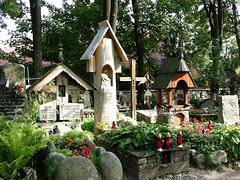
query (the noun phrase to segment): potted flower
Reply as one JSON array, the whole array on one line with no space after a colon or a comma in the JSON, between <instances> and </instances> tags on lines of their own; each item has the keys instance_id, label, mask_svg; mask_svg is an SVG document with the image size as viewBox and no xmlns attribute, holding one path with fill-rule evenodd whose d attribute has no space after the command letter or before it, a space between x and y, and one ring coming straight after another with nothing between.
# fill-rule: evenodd
<instances>
[{"instance_id":1,"label":"potted flower","mask_svg":"<svg viewBox=\"0 0 240 180\"><path fill-rule=\"evenodd\" d=\"M96 125L95 129L97 130L98 134L104 133L107 129L108 130L109 123L108 122L100 121L101 122L97 122Z\"/></svg>"}]
</instances>

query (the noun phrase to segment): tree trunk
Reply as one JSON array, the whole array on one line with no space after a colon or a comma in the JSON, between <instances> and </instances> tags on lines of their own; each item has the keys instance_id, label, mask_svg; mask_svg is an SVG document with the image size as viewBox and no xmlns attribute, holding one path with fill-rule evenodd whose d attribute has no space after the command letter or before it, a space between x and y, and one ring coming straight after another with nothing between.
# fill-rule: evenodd
<instances>
[{"instance_id":1,"label":"tree trunk","mask_svg":"<svg viewBox=\"0 0 240 180\"><path fill-rule=\"evenodd\" d=\"M111 26L114 32L116 33L116 23L117 19L118 5L118 0L112 0L111 3L111 7L110 22Z\"/></svg>"},{"instance_id":2,"label":"tree trunk","mask_svg":"<svg viewBox=\"0 0 240 180\"><path fill-rule=\"evenodd\" d=\"M139 19L139 15L138 0L132 0L133 11L135 19L134 26L135 37L135 41L137 49L137 58L138 76L141 77L144 75L144 70L143 47L142 36L142 32L140 26ZM138 105L139 103L143 104L144 102L144 85L141 85L137 87L138 91L138 96L137 101L138 99Z\"/></svg>"},{"instance_id":3,"label":"tree trunk","mask_svg":"<svg viewBox=\"0 0 240 180\"><path fill-rule=\"evenodd\" d=\"M238 57L240 60L240 36L238 26L238 15L236 6L236 2L234 0L232 3L233 15L233 19L234 31L235 35L238 48ZM234 94L238 95L238 76L234 70L233 71L233 76L231 76L231 83L230 90L230 94L234 95Z\"/></svg>"},{"instance_id":4,"label":"tree trunk","mask_svg":"<svg viewBox=\"0 0 240 180\"><path fill-rule=\"evenodd\" d=\"M32 23L33 41L33 66L34 76L37 77L41 77L42 73L42 42L41 23L41 0L30 0L30 4L31 18Z\"/></svg>"},{"instance_id":5,"label":"tree trunk","mask_svg":"<svg viewBox=\"0 0 240 180\"><path fill-rule=\"evenodd\" d=\"M110 17L111 7L111 0L103 0L103 19L106 20L110 21Z\"/></svg>"},{"instance_id":6,"label":"tree trunk","mask_svg":"<svg viewBox=\"0 0 240 180\"><path fill-rule=\"evenodd\" d=\"M210 27L211 31L212 43L212 55L213 65L214 71L216 75L216 79L212 79L211 86L211 92L214 93L219 93L219 88L220 86L218 82L217 78L219 74L220 64L220 54L222 46L223 26L223 11L222 0L218 0L217 3L219 4L215 5L216 1L213 2L213 4L210 0L208 7L205 0L202 0L204 7L206 13L209 20Z\"/></svg>"}]
</instances>

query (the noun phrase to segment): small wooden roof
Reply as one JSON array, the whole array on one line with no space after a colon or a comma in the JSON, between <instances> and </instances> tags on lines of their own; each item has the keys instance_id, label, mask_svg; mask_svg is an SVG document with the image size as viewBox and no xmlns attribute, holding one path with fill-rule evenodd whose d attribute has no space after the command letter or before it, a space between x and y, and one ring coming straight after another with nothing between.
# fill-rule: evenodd
<instances>
[{"instance_id":1,"label":"small wooden roof","mask_svg":"<svg viewBox=\"0 0 240 180\"><path fill-rule=\"evenodd\" d=\"M188 73L195 87L196 85L192 77L189 69L186 63L182 57L174 57L176 58L172 58L168 59L168 58L162 60L162 64L159 70L158 75L153 85L152 84L152 88L157 89L168 89L168 87L170 83L173 79L175 74L178 73Z\"/></svg>"},{"instance_id":2,"label":"small wooden roof","mask_svg":"<svg viewBox=\"0 0 240 180\"><path fill-rule=\"evenodd\" d=\"M93 55L95 52L97 48L102 40L106 35L112 39L113 39L115 46L115 48L120 58L121 62L127 62L128 60L127 56L125 52L121 46L115 35L115 34L112 29L111 26L107 20L106 20L99 23L100 28L89 46L85 52L82 56L80 60L89 60Z\"/></svg>"},{"instance_id":3,"label":"small wooden roof","mask_svg":"<svg viewBox=\"0 0 240 180\"><path fill-rule=\"evenodd\" d=\"M86 80L86 79L76 72L63 61L60 63L55 67L49 71L43 76L28 88L27 91L41 91L41 89L45 86L60 74L63 72L67 73L67 74L81 86L86 90L96 90L97 88Z\"/></svg>"}]
</instances>

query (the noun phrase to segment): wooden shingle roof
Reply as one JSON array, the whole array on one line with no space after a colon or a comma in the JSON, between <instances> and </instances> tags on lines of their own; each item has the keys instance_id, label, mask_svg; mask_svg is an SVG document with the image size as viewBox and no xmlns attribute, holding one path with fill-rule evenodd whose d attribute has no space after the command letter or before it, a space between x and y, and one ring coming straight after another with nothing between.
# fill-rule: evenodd
<instances>
[{"instance_id":1,"label":"wooden shingle roof","mask_svg":"<svg viewBox=\"0 0 240 180\"><path fill-rule=\"evenodd\" d=\"M104 37L106 36L110 38L114 41L114 45L117 52L120 58L121 62L127 62L128 60L127 56L125 52L119 42L115 35L115 34L112 29L111 26L107 20L106 20L99 23L100 28L94 38L85 52L80 59L81 60L89 60L94 54L97 48L101 42Z\"/></svg>"},{"instance_id":2,"label":"wooden shingle roof","mask_svg":"<svg viewBox=\"0 0 240 180\"><path fill-rule=\"evenodd\" d=\"M157 89L167 89L169 84L172 80L175 74L178 73L185 72L189 73L190 77L195 85L194 81L191 76L190 71L186 63L182 57L176 57L174 58L167 58L162 60L162 64L159 70L158 75L153 85L152 84L152 88Z\"/></svg>"}]
</instances>

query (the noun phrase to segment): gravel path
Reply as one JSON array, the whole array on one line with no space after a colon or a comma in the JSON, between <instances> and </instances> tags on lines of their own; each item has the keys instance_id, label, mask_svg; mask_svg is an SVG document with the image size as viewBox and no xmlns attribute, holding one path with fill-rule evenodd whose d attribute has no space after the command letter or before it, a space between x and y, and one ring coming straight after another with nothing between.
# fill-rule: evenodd
<instances>
[{"instance_id":1,"label":"gravel path","mask_svg":"<svg viewBox=\"0 0 240 180\"><path fill-rule=\"evenodd\" d=\"M190 167L188 172L176 174L171 174L163 176L164 177L153 179L156 180L240 180L240 167L232 168L222 168L219 170L202 170L192 167ZM124 175L123 180L136 180L124 173Z\"/></svg>"}]
</instances>

